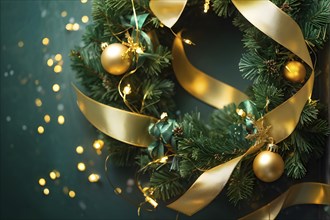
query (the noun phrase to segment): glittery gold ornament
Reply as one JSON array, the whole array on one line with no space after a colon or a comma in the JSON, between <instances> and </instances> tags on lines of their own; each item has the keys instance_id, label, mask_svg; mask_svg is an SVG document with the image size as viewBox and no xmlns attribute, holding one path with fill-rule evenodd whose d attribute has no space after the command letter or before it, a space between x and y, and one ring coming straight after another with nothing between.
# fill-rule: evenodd
<instances>
[{"instance_id":1,"label":"glittery gold ornament","mask_svg":"<svg viewBox=\"0 0 330 220\"><path fill-rule=\"evenodd\" d=\"M114 44L106 45L102 44L101 48L105 48L104 49L101 55L101 62L104 69L109 73L115 75L119 75L123 74L128 70L131 65L132 61L132 59L129 53L127 53L128 47L122 44L118 43L112 43Z\"/></svg>"},{"instance_id":2,"label":"glittery gold ornament","mask_svg":"<svg viewBox=\"0 0 330 220\"><path fill-rule=\"evenodd\" d=\"M253 170L255 174L261 181L268 182L272 182L280 178L284 171L284 162L282 158L277 152L277 146L273 144L268 144L267 149L268 150L263 151L256 156L253 163Z\"/></svg>"},{"instance_id":3,"label":"glittery gold ornament","mask_svg":"<svg viewBox=\"0 0 330 220\"><path fill-rule=\"evenodd\" d=\"M306 74L306 70L304 66L301 62L295 61L291 61L287 62L284 68L283 74L286 79L292 82L296 83L300 83L304 82Z\"/></svg>"}]
</instances>

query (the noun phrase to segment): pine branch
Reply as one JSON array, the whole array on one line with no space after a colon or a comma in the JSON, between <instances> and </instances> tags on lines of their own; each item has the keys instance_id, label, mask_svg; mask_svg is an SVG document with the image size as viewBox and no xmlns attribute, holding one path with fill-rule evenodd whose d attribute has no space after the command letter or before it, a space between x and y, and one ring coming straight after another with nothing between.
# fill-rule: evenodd
<instances>
[{"instance_id":1,"label":"pine branch","mask_svg":"<svg viewBox=\"0 0 330 220\"><path fill-rule=\"evenodd\" d=\"M171 58L172 60L171 54L167 47L165 47L161 45L160 44L154 52L154 54L145 54L141 57L145 57L147 58L145 61L143 66L142 67L143 71L149 75L154 76L158 76L162 70L170 65Z\"/></svg>"},{"instance_id":2,"label":"pine branch","mask_svg":"<svg viewBox=\"0 0 330 220\"><path fill-rule=\"evenodd\" d=\"M280 89L271 84L267 84L267 82L262 82L262 81L257 84L253 85L254 98L253 100L256 104L257 108L261 111L265 111L267 108L269 112L270 111L279 105L284 101L284 92Z\"/></svg>"},{"instance_id":3,"label":"pine branch","mask_svg":"<svg viewBox=\"0 0 330 220\"><path fill-rule=\"evenodd\" d=\"M230 0L210 0L213 2L212 6L215 13L219 16L228 17L226 16L231 16L235 10Z\"/></svg>"},{"instance_id":4,"label":"pine branch","mask_svg":"<svg viewBox=\"0 0 330 220\"><path fill-rule=\"evenodd\" d=\"M150 181L150 185L154 190L154 195L156 199L160 199L165 201L177 196L183 193L185 189L185 187L181 182L182 180L179 174L173 171L169 171L169 167L165 165L162 169L156 170L151 174Z\"/></svg>"},{"instance_id":5,"label":"pine branch","mask_svg":"<svg viewBox=\"0 0 330 220\"><path fill-rule=\"evenodd\" d=\"M236 205L241 201L249 198L252 196L255 179L254 175L251 168L251 165L245 164L243 161L234 171L229 180L227 187L227 196L230 202Z\"/></svg>"}]
</instances>

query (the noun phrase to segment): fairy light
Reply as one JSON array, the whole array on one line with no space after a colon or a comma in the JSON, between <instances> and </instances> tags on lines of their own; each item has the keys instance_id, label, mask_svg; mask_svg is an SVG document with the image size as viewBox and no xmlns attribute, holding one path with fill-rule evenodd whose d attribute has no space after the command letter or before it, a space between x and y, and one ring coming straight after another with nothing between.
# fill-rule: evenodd
<instances>
[{"instance_id":1,"label":"fairy light","mask_svg":"<svg viewBox=\"0 0 330 220\"><path fill-rule=\"evenodd\" d=\"M209 4L210 4L210 0L205 0L204 7L204 13L207 13L210 7Z\"/></svg>"},{"instance_id":2,"label":"fairy light","mask_svg":"<svg viewBox=\"0 0 330 220\"><path fill-rule=\"evenodd\" d=\"M168 157L169 156L165 156L161 158L159 162L162 163L167 163Z\"/></svg>"},{"instance_id":3,"label":"fairy light","mask_svg":"<svg viewBox=\"0 0 330 220\"><path fill-rule=\"evenodd\" d=\"M81 0L81 3L84 3L82 4L87 3L88 0Z\"/></svg>"},{"instance_id":4,"label":"fairy light","mask_svg":"<svg viewBox=\"0 0 330 220\"><path fill-rule=\"evenodd\" d=\"M88 178L89 182L94 183L99 181L100 177L98 174L91 173L93 174L90 174Z\"/></svg>"},{"instance_id":5,"label":"fairy light","mask_svg":"<svg viewBox=\"0 0 330 220\"><path fill-rule=\"evenodd\" d=\"M127 95L131 94L131 88L130 84L128 84L124 87L123 92L124 93L122 94Z\"/></svg>"},{"instance_id":6,"label":"fairy light","mask_svg":"<svg viewBox=\"0 0 330 220\"><path fill-rule=\"evenodd\" d=\"M137 47L135 51L135 52L139 54L143 54L144 53L142 48L141 47Z\"/></svg>"},{"instance_id":7,"label":"fairy light","mask_svg":"<svg viewBox=\"0 0 330 220\"><path fill-rule=\"evenodd\" d=\"M168 117L168 114L165 112L163 112L160 117L160 119L164 119Z\"/></svg>"},{"instance_id":8,"label":"fairy light","mask_svg":"<svg viewBox=\"0 0 330 220\"><path fill-rule=\"evenodd\" d=\"M246 115L245 111L242 109L236 109L236 113L240 116L244 118Z\"/></svg>"},{"instance_id":9,"label":"fairy light","mask_svg":"<svg viewBox=\"0 0 330 220\"><path fill-rule=\"evenodd\" d=\"M95 140L93 144L93 148L97 150L101 150L102 149L104 145L104 141L100 139L96 140Z\"/></svg>"},{"instance_id":10,"label":"fairy light","mask_svg":"<svg viewBox=\"0 0 330 220\"><path fill-rule=\"evenodd\" d=\"M194 45L194 43L189 39L183 39L183 42L189 45Z\"/></svg>"},{"instance_id":11,"label":"fairy light","mask_svg":"<svg viewBox=\"0 0 330 220\"><path fill-rule=\"evenodd\" d=\"M155 208L159 205L158 204L155 200L148 196L145 196L145 201L149 203Z\"/></svg>"}]
</instances>

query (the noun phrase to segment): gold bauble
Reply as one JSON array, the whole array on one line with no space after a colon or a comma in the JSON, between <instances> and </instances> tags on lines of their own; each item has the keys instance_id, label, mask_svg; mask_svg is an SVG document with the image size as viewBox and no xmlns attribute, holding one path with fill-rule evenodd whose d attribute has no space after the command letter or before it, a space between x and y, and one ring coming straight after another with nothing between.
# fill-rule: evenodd
<instances>
[{"instance_id":1,"label":"gold bauble","mask_svg":"<svg viewBox=\"0 0 330 220\"><path fill-rule=\"evenodd\" d=\"M295 83L303 83L305 79L306 74L306 70L304 66L301 62L295 61L291 61L287 62L284 68L283 73L284 77L288 80Z\"/></svg>"},{"instance_id":2,"label":"gold bauble","mask_svg":"<svg viewBox=\"0 0 330 220\"><path fill-rule=\"evenodd\" d=\"M128 49L129 48L124 45L119 43L115 43L108 45L103 51L101 55L101 62L104 69L109 73L115 75L120 75L125 73L130 67L132 62L132 58L130 57L128 53L126 57L125 54Z\"/></svg>"},{"instance_id":3,"label":"gold bauble","mask_svg":"<svg viewBox=\"0 0 330 220\"><path fill-rule=\"evenodd\" d=\"M253 163L253 170L255 174L261 181L268 182L272 182L280 178L284 171L284 162L282 158L279 154L275 152L277 146L273 144L269 144L267 150L263 151L256 156Z\"/></svg>"}]
</instances>

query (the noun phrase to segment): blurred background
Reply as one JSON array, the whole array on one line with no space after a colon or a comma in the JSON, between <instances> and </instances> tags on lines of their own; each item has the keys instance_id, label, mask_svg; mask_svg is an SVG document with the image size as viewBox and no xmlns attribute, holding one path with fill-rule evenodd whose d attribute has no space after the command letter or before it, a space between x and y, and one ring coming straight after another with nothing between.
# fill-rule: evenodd
<instances>
[{"instance_id":1,"label":"blurred background","mask_svg":"<svg viewBox=\"0 0 330 220\"><path fill-rule=\"evenodd\" d=\"M79 45L86 26L92 22L91 14L92 4L91 0L12 0L1 0L1 178L1 219L176 219L177 213L162 205L153 212L141 211L141 216L136 215L138 209L116 194L106 179L104 168L104 163L108 150L98 148L99 135L78 110L75 96L71 84L80 85L70 67L70 50ZM216 77L243 90L248 86L248 82L225 73L238 72L237 64L242 53L241 34L231 26L230 21L222 20L211 16L193 24L196 28L190 32L192 40L200 42L193 50L188 49L188 56L195 66ZM226 197L221 195L210 205L192 217L188 217L180 214L178 219L235 219L268 202L287 189L287 184L283 179L268 187L273 191L257 204L250 204L249 209L245 207L234 207L226 201ZM308 205L302 205L284 209L277 219L330 219L329 207ZM141 201L133 180L134 170L109 166L109 171L114 184L122 189L124 194ZM323 158L310 164L308 174L301 182L313 181L329 183L329 145ZM201 112L204 119L213 109L194 99L177 85L178 107L182 113L197 110ZM315 93L324 103L329 103L329 43L321 59L325 73L317 80ZM216 21L224 27L220 30L213 30ZM204 34L211 29L214 40ZM219 56L219 50L224 52Z\"/></svg>"}]
</instances>

